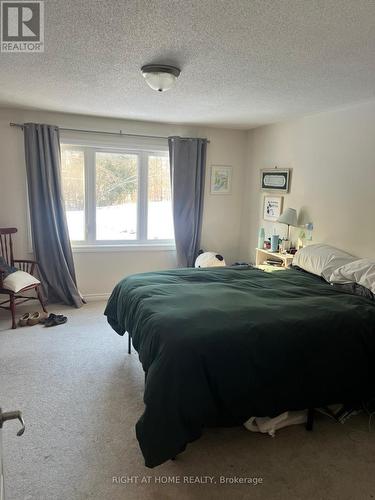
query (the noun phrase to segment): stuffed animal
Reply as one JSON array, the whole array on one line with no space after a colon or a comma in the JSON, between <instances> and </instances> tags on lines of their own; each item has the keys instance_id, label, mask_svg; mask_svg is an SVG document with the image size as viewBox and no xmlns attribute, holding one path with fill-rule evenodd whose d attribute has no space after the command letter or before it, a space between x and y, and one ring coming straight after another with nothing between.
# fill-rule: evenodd
<instances>
[{"instance_id":1,"label":"stuffed animal","mask_svg":"<svg viewBox=\"0 0 375 500\"><path fill-rule=\"evenodd\" d=\"M198 268L215 267L219 267L226 266L225 260L224 260L223 256L215 252L203 252L203 250L200 250L195 262L195 267Z\"/></svg>"}]
</instances>

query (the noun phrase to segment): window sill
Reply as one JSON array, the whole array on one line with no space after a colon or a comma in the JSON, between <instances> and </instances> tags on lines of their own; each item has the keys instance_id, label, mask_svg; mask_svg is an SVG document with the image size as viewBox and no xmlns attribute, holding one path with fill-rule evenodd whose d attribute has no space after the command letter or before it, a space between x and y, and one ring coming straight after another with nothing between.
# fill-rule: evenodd
<instances>
[{"instance_id":1,"label":"window sill","mask_svg":"<svg viewBox=\"0 0 375 500\"><path fill-rule=\"evenodd\" d=\"M137 243L133 244L123 244L115 245L111 244L105 245L76 245L72 244L72 249L73 253L84 253L107 252L126 252L131 251L144 252L153 251L162 252L169 251L174 252L176 248L174 243L164 243L146 244Z\"/></svg>"}]
</instances>

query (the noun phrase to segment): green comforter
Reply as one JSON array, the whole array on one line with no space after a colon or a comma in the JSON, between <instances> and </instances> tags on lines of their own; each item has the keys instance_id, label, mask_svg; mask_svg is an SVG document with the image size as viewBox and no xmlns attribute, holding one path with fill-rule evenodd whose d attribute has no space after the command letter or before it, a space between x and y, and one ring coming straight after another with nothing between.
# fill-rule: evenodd
<instances>
[{"instance_id":1,"label":"green comforter","mask_svg":"<svg viewBox=\"0 0 375 500\"><path fill-rule=\"evenodd\" d=\"M105 312L112 327L120 336L129 331L146 374L144 398L145 410L136 426L136 432L147 466L154 467L182 452L187 444L200 436L204 426L239 425L252 416L274 416L288 410L358 401L374 395L375 305L364 298L336 291L320 278L293 269L270 274L251 268L182 269L140 274L127 277L116 286L110 298Z\"/></svg>"}]
</instances>

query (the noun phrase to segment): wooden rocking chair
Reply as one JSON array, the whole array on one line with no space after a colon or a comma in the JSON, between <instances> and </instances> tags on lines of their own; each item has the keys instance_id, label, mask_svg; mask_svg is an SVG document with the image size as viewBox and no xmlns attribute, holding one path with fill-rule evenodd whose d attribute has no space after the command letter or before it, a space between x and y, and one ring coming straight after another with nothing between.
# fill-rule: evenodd
<instances>
[{"instance_id":1,"label":"wooden rocking chair","mask_svg":"<svg viewBox=\"0 0 375 500\"><path fill-rule=\"evenodd\" d=\"M10 296L7 300L0 302L0 308L5 309L10 311L12 316L12 329L16 329L16 306L30 300L39 300L40 303L44 312L47 312L39 289L40 285L38 284L34 284L24 287L16 293L3 287L4 273L0 272L0 294ZM13 248L12 235L17 232L17 228L0 228L0 254L8 265L16 267L20 270L33 275L37 265L37 262L32 260L24 260L14 259L13 254ZM31 297L23 295L23 293L34 289L36 293L36 297Z\"/></svg>"}]
</instances>

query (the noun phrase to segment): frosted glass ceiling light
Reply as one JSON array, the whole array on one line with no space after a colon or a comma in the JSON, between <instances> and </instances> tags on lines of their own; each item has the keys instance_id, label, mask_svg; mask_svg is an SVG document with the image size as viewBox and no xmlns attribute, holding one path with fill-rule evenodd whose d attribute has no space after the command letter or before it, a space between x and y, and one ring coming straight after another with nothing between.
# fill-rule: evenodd
<instances>
[{"instance_id":1,"label":"frosted glass ceiling light","mask_svg":"<svg viewBox=\"0 0 375 500\"><path fill-rule=\"evenodd\" d=\"M151 65L146 65L141 68L141 72L147 83L151 88L157 91L162 92L169 90L175 83L181 72L177 67L165 65L153 64L149 64Z\"/></svg>"}]
</instances>

